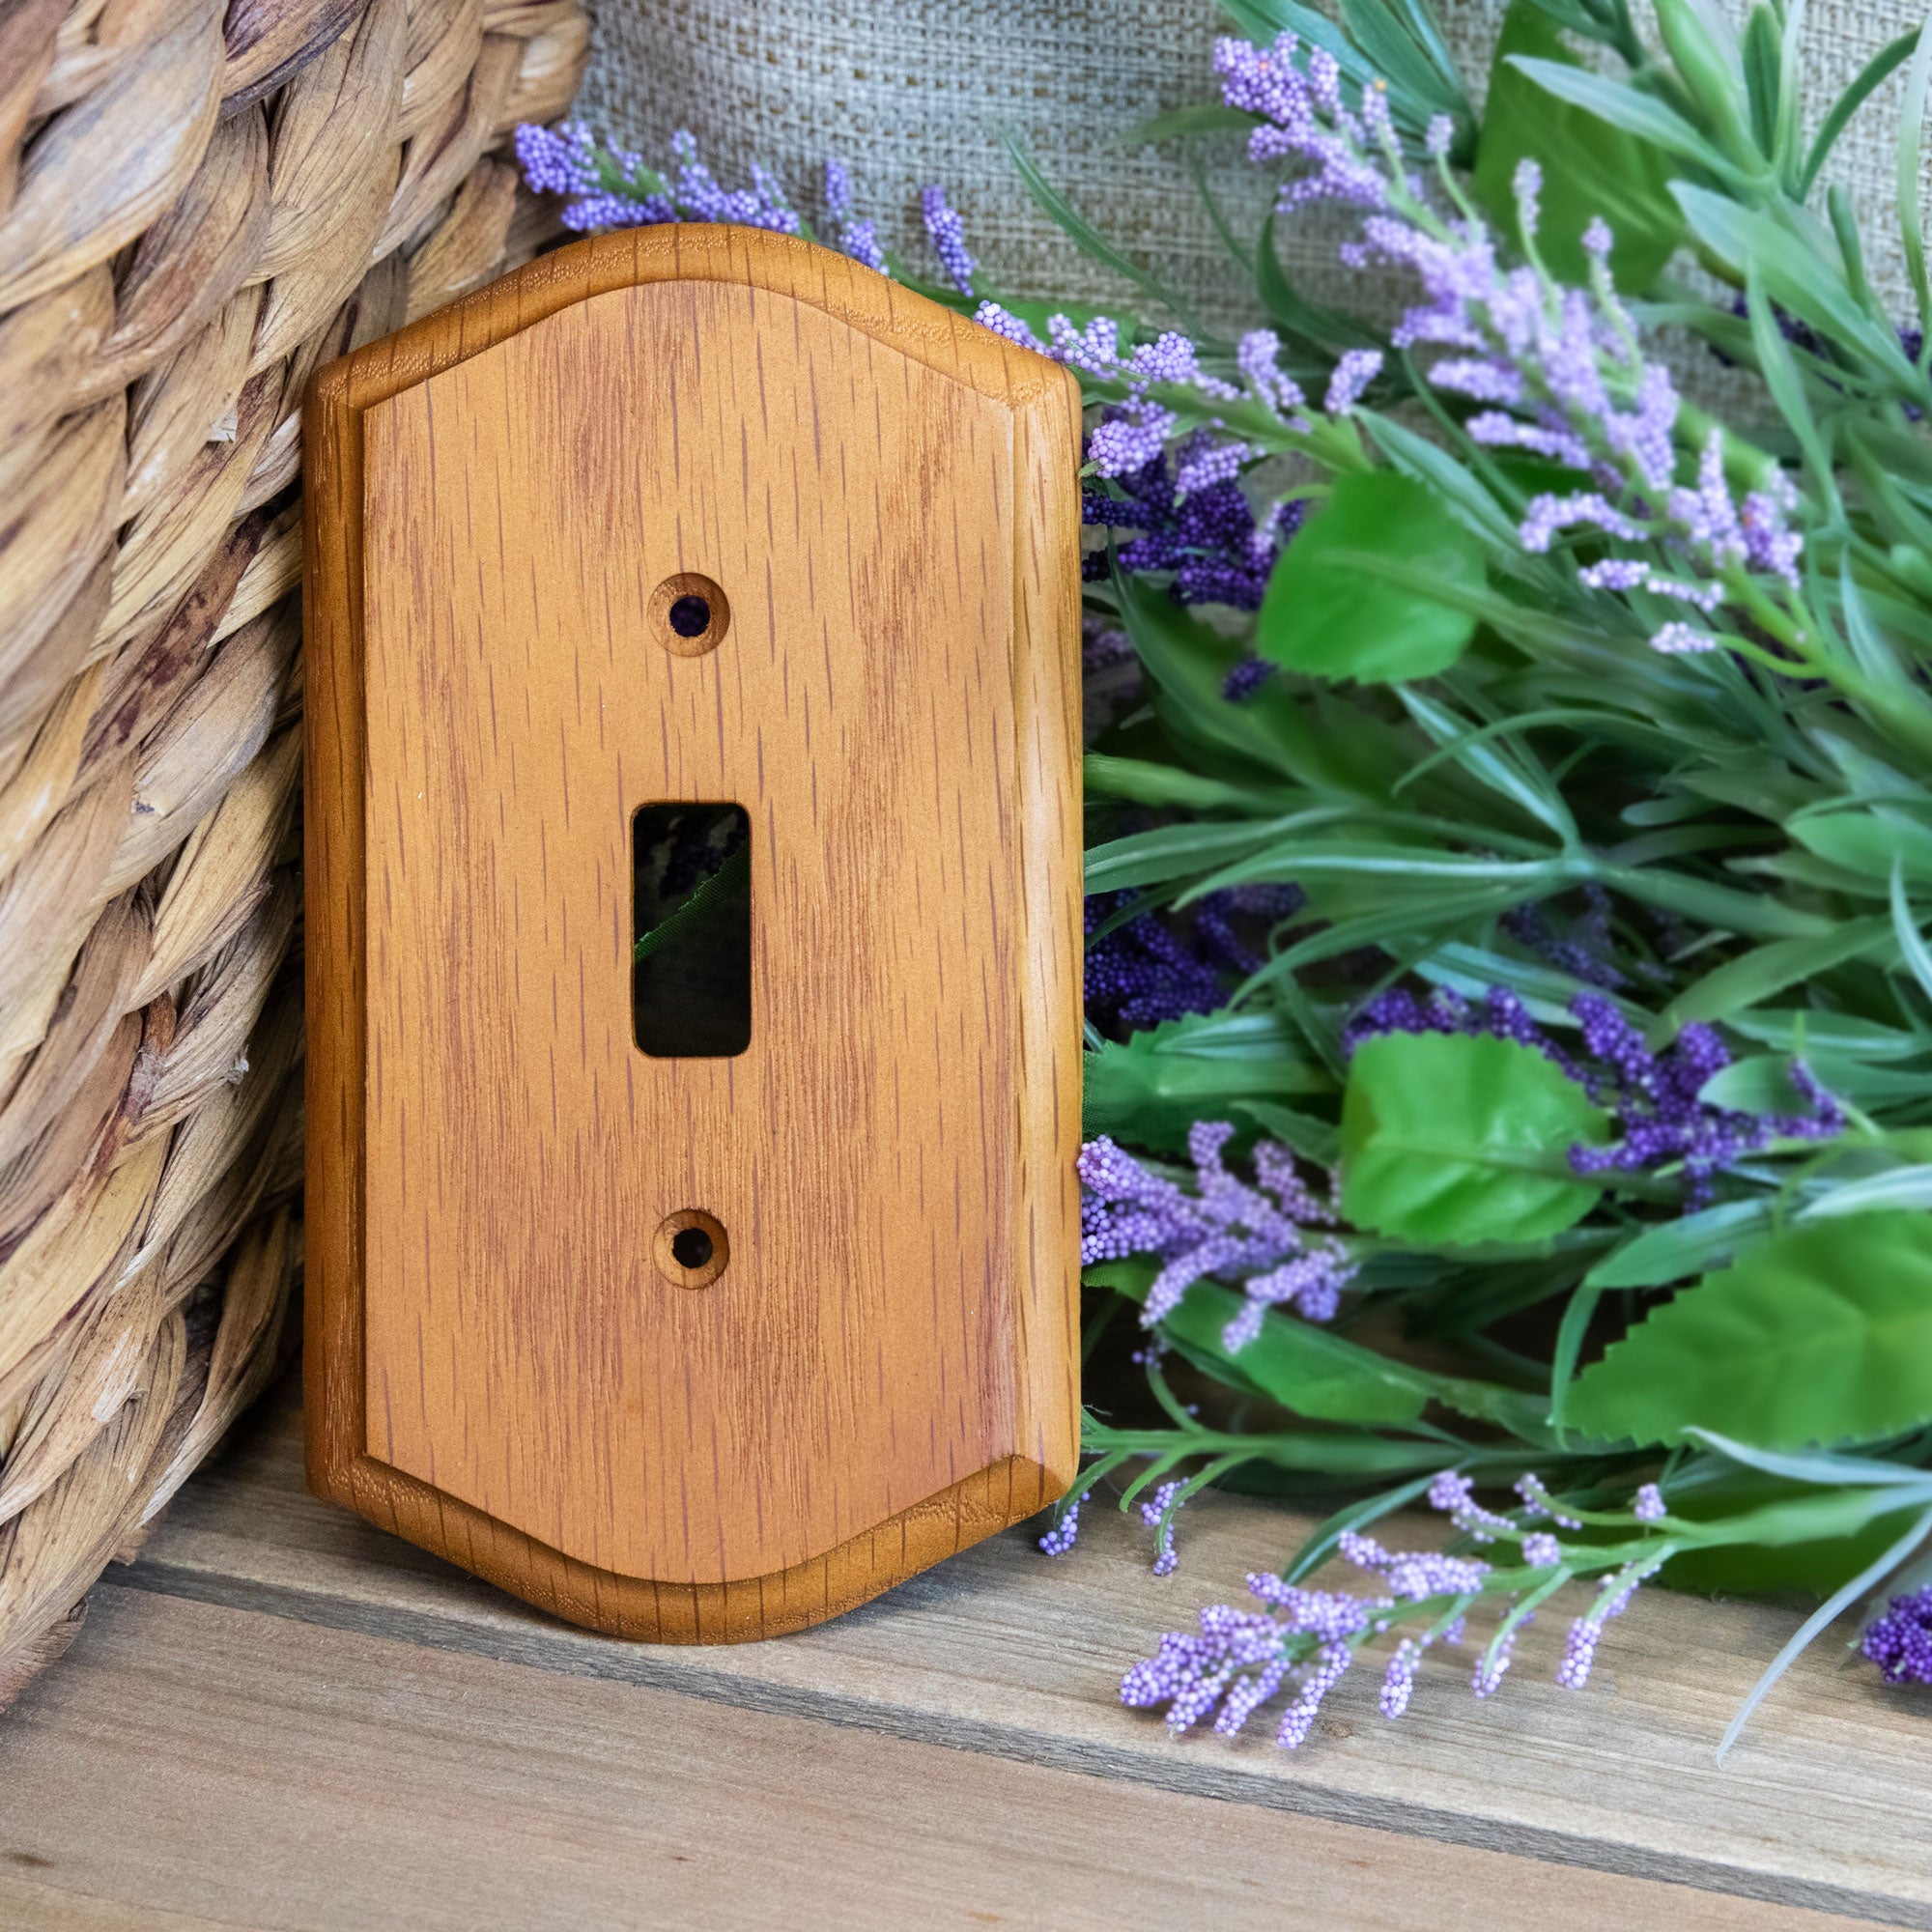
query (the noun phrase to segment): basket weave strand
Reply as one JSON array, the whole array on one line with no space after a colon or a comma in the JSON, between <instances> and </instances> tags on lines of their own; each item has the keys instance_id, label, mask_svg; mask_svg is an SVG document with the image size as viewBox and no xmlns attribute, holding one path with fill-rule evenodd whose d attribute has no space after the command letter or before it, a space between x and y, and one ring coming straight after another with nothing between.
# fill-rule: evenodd
<instances>
[{"instance_id":1,"label":"basket weave strand","mask_svg":"<svg viewBox=\"0 0 1932 1932\"><path fill-rule=\"evenodd\" d=\"M71 1641L93 1579L123 1554L276 1367L299 1258L301 1003L297 964L299 754L299 398L317 364L430 310L531 252L545 231L500 150L515 123L561 114L581 76L588 32L581 0L0 0L0 1702Z\"/></svg>"}]
</instances>

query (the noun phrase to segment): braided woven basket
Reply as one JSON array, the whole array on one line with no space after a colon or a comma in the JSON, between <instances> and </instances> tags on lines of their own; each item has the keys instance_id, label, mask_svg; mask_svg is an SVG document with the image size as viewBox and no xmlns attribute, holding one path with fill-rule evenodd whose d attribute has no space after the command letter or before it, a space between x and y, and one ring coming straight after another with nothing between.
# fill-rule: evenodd
<instances>
[{"instance_id":1,"label":"braided woven basket","mask_svg":"<svg viewBox=\"0 0 1932 1932\"><path fill-rule=\"evenodd\" d=\"M0 0L0 1703L72 1638L88 1586L141 1532L275 1368L299 1251L301 993L295 965L299 728L299 397L317 364L427 311L531 252L545 230L497 149L518 121L554 119L574 95L588 35L581 0Z\"/></svg>"}]
</instances>

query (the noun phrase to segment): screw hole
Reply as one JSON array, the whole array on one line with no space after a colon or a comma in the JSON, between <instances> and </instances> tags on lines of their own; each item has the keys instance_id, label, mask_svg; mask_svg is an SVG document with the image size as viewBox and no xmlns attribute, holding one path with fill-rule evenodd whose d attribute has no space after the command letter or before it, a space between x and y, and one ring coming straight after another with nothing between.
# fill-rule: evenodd
<instances>
[{"instance_id":1,"label":"screw hole","mask_svg":"<svg viewBox=\"0 0 1932 1932\"><path fill-rule=\"evenodd\" d=\"M653 1244L654 1264L662 1279L682 1290L705 1290L724 1272L730 1261L730 1239L721 1220L702 1209L685 1208L668 1215L659 1227Z\"/></svg>"},{"instance_id":2,"label":"screw hole","mask_svg":"<svg viewBox=\"0 0 1932 1932\"><path fill-rule=\"evenodd\" d=\"M725 639L731 625L730 604L724 590L714 580L697 573L682 572L662 581L653 592L647 604L646 620L650 634L663 649L675 657L691 659L701 657L715 650Z\"/></svg>"},{"instance_id":3,"label":"screw hole","mask_svg":"<svg viewBox=\"0 0 1932 1932\"><path fill-rule=\"evenodd\" d=\"M712 1259L714 1245L710 1236L703 1228L695 1226L683 1229L674 1236L671 1242L672 1256L681 1266L694 1270L701 1268Z\"/></svg>"},{"instance_id":4,"label":"screw hole","mask_svg":"<svg viewBox=\"0 0 1932 1932\"><path fill-rule=\"evenodd\" d=\"M695 639L702 636L709 626L711 618L709 604L702 596L685 595L672 602L668 612L668 619L672 630L683 639Z\"/></svg>"}]
</instances>

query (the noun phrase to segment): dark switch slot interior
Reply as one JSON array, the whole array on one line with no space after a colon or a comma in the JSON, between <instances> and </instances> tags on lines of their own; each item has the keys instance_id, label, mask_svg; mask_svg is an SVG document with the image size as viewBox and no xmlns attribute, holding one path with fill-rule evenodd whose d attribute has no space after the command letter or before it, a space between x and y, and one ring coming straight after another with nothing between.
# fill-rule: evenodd
<instances>
[{"instance_id":1,"label":"dark switch slot interior","mask_svg":"<svg viewBox=\"0 0 1932 1932\"><path fill-rule=\"evenodd\" d=\"M746 1051L751 1040L751 838L748 813L736 804L665 803L639 808L633 819L634 902L633 1016L636 1041L645 1055L669 1058L730 1057Z\"/></svg>"}]
</instances>

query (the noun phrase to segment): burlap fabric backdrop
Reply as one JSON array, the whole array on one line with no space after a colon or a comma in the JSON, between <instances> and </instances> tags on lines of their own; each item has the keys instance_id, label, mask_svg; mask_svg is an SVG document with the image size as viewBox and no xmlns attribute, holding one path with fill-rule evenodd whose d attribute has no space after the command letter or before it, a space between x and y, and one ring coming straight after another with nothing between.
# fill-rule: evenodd
<instances>
[{"instance_id":1,"label":"burlap fabric backdrop","mask_svg":"<svg viewBox=\"0 0 1932 1932\"><path fill-rule=\"evenodd\" d=\"M1010 126L1079 210L1195 298L1211 320L1239 313L1242 286L1197 202L1178 150L1114 146L1121 131L1159 110L1213 98L1210 42L1228 26L1210 0L785 0L750 8L724 0L593 0L593 55L579 112L626 144L658 153L674 128L693 128L722 177L762 158L815 209L818 170L829 153L853 164L862 200L895 246L916 248L918 188L942 180L966 216L973 249L1014 293L1103 299L1122 289L1076 254L1019 188L990 130ZM1903 76L1896 75L1868 101L1840 147L1836 166L1864 216L1870 267L1901 320L1910 317L1895 222L1892 140ZM1923 18L1922 0L1811 0L1806 36L1812 123L1876 48ZM1479 96L1505 0L1436 0L1465 72ZM1335 225L1305 217L1284 225L1285 249L1308 288L1332 298L1348 286L1332 256ZM1216 178L1253 229L1261 207L1231 145L1216 154Z\"/></svg>"}]
</instances>

